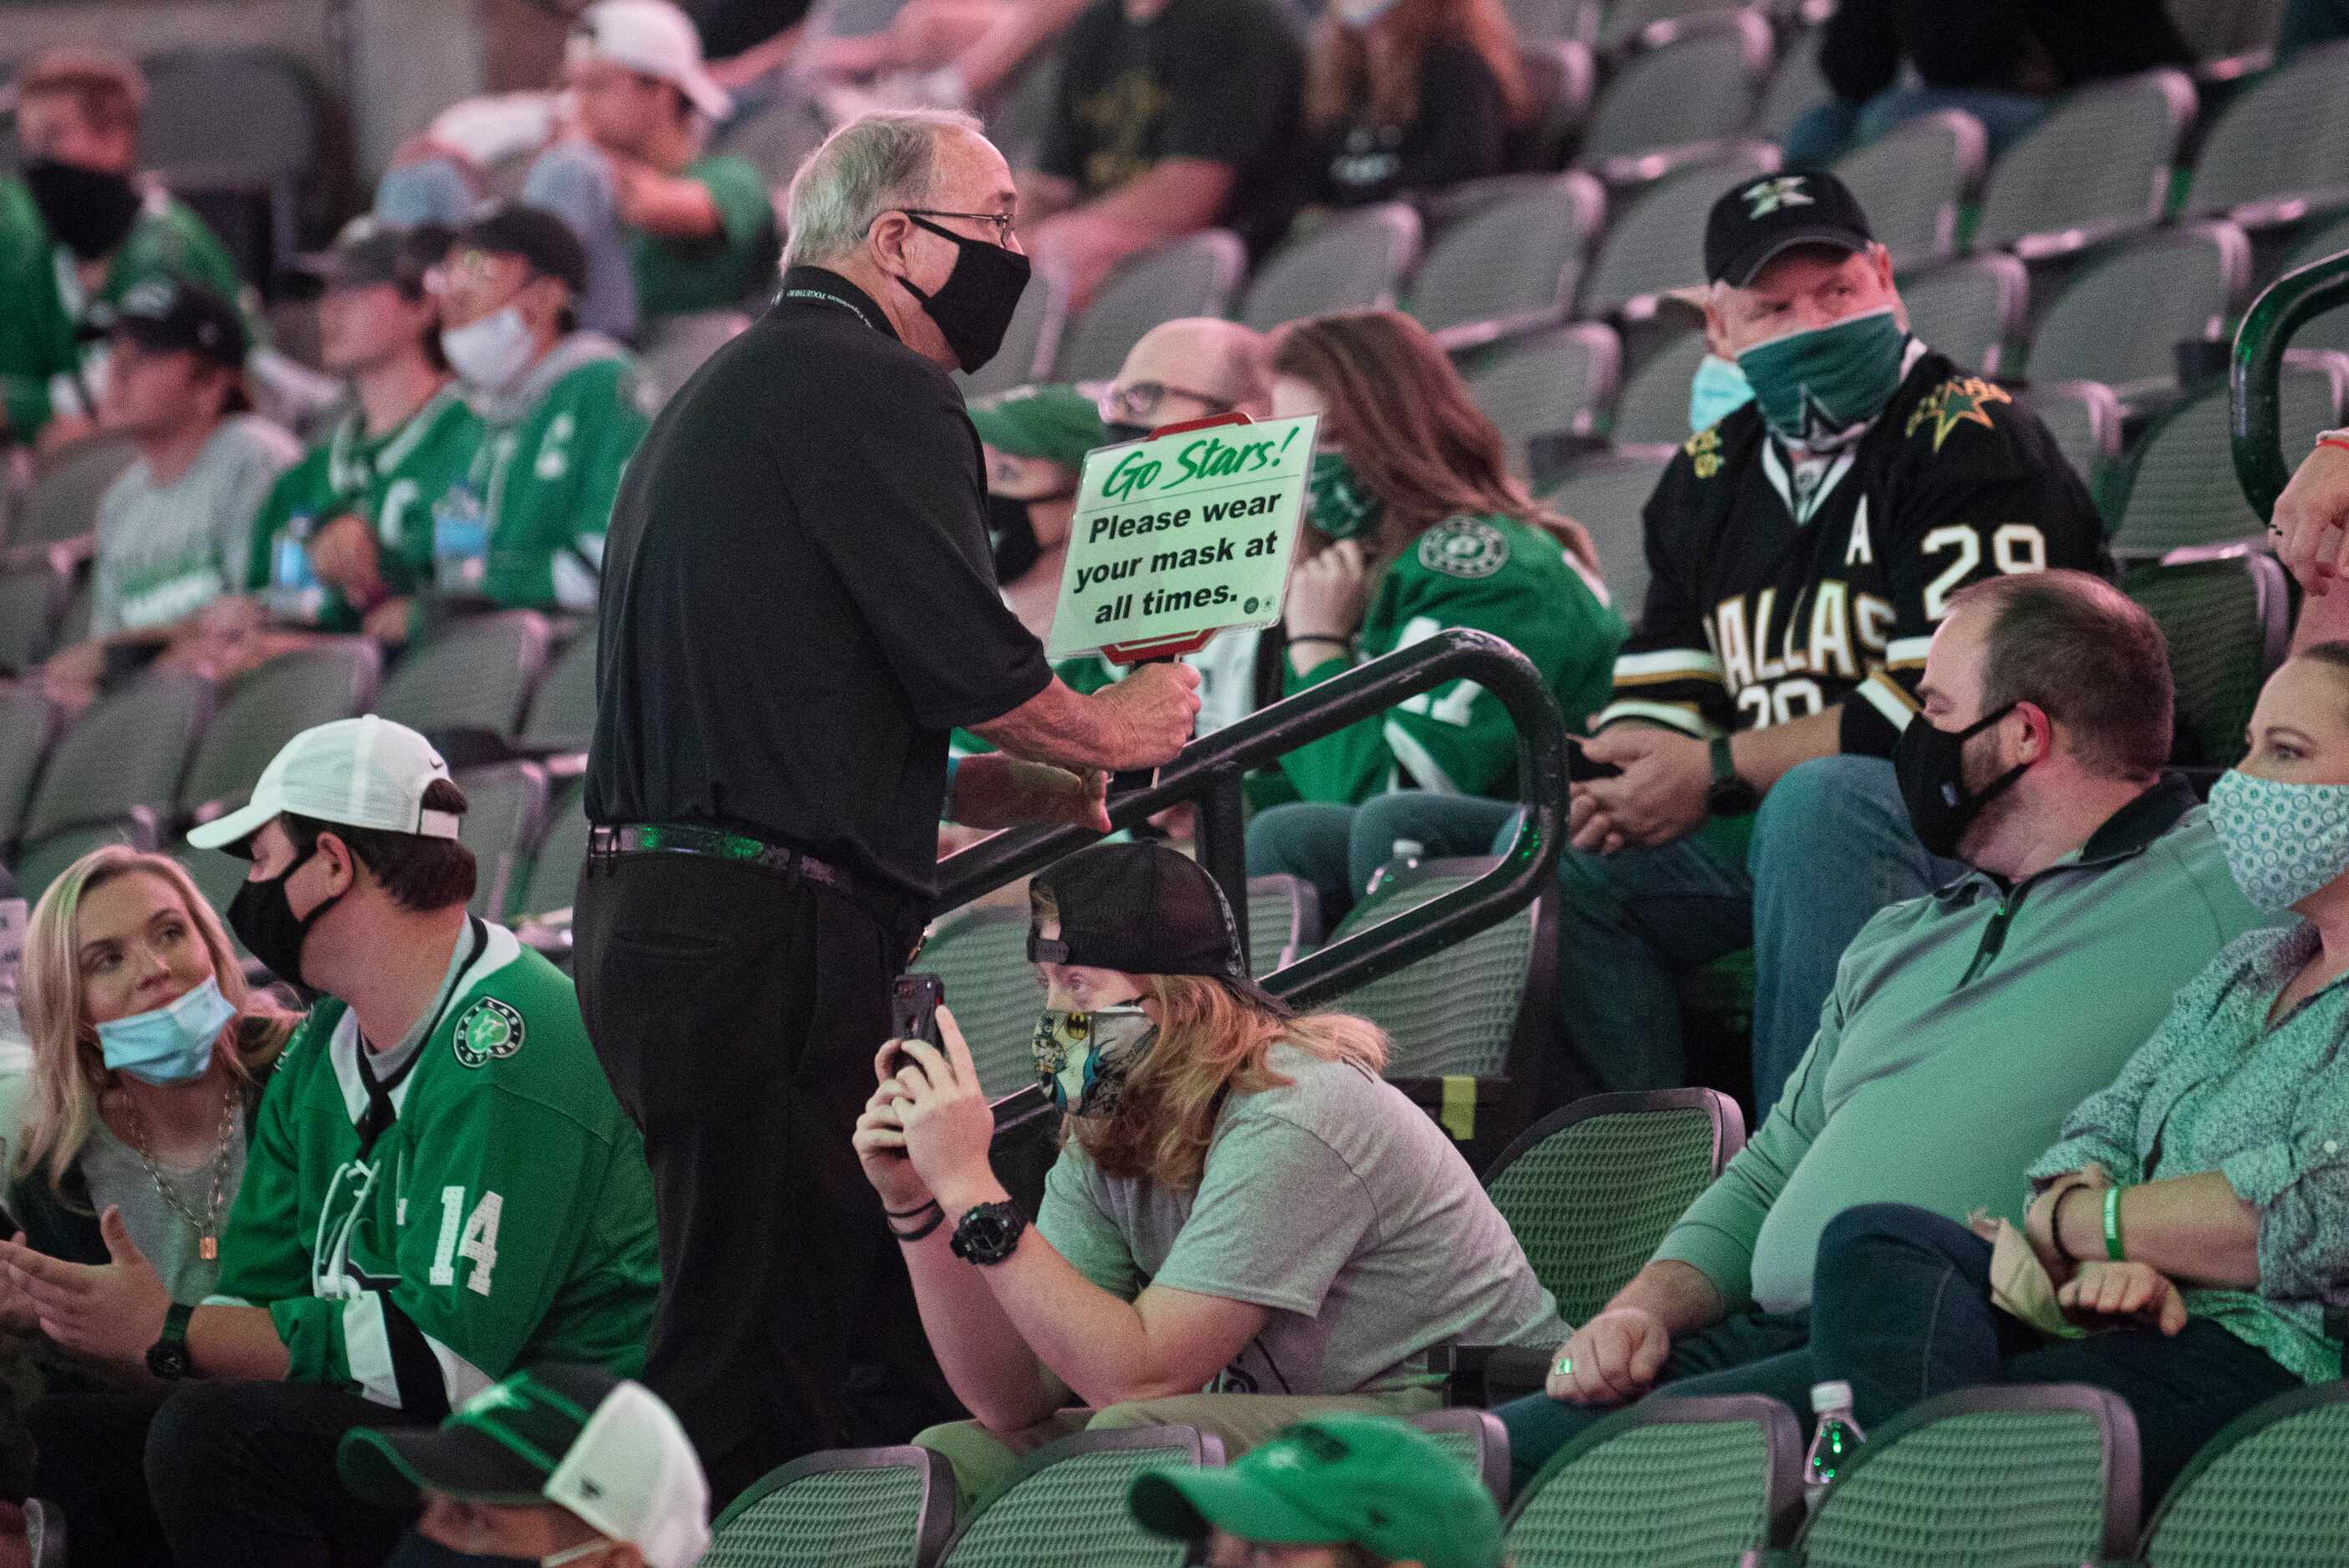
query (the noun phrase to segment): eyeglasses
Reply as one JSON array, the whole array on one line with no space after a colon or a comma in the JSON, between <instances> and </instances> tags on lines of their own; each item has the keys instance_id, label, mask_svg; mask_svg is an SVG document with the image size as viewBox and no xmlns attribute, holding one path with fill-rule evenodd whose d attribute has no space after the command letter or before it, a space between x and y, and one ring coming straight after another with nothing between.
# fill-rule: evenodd
<instances>
[{"instance_id":1,"label":"eyeglasses","mask_svg":"<svg viewBox=\"0 0 2349 1568\"><path fill-rule=\"evenodd\" d=\"M1216 396L1157 382L1139 382L1127 386L1108 387L1097 398L1097 413L1106 424L1155 424L1158 407L1167 397L1185 397L1206 406L1211 413L1225 413L1233 407L1232 403Z\"/></svg>"},{"instance_id":2,"label":"eyeglasses","mask_svg":"<svg viewBox=\"0 0 2349 1568\"><path fill-rule=\"evenodd\" d=\"M937 210L897 209L909 216L959 219L985 222L993 226L996 237L994 242L1000 247L1007 248L1011 244L1016 219L1015 214L1009 212L997 213L950 211Z\"/></svg>"}]
</instances>

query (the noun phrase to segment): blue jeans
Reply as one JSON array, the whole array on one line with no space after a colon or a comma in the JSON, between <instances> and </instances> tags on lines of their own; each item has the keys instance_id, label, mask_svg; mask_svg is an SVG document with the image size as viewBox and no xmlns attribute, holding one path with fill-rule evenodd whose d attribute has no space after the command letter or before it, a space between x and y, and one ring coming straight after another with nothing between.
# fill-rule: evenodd
<instances>
[{"instance_id":1,"label":"blue jeans","mask_svg":"<svg viewBox=\"0 0 2349 1568\"><path fill-rule=\"evenodd\" d=\"M1987 156L1993 161L2043 120L2050 101L2035 96L1983 89L1895 87L1857 104L1836 98L1802 113L1790 129L1785 150L1787 168L1824 168L1844 154L1872 142L1908 119L1945 109L1963 110L1981 121L1988 134Z\"/></svg>"},{"instance_id":2,"label":"blue jeans","mask_svg":"<svg viewBox=\"0 0 2349 1568\"><path fill-rule=\"evenodd\" d=\"M1424 859L1485 854L1518 812L1516 804L1481 797L1402 789L1375 796L1359 806L1322 802L1298 802L1268 808L1250 820L1246 841L1247 863L1250 875L1291 874L1317 889L1325 934L1366 892L1371 876L1392 858L1398 840L1419 842Z\"/></svg>"},{"instance_id":3,"label":"blue jeans","mask_svg":"<svg viewBox=\"0 0 2349 1568\"><path fill-rule=\"evenodd\" d=\"M634 337L638 323L637 301L626 233L618 218L616 193L607 161L593 150L574 142L560 142L542 152L527 172L521 200L526 203L549 210L564 219L583 245L587 262L587 288L573 305L580 326L626 341ZM479 204L479 198L458 167L446 160L428 160L388 169L378 184L374 214L386 222L409 225L425 221L461 226Z\"/></svg>"}]
</instances>

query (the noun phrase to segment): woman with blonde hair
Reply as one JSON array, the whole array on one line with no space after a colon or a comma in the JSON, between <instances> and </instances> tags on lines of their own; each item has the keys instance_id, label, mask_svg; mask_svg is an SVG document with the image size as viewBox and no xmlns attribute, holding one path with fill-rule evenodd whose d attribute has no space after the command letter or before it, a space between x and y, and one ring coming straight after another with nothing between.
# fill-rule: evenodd
<instances>
[{"instance_id":1,"label":"woman with blonde hair","mask_svg":"<svg viewBox=\"0 0 2349 1568\"><path fill-rule=\"evenodd\" d=\"M1405 1414L1434 1408L1425 1353L1448 1343L1542 1344L1558 1315L1511 1233L1444 1132L1381 1077L1387 1041L1368 1021L1338 1013L1299 1016L1249 980L1230 907L1206 871L1162 844L1099 845L1051 866L1032 883L1030 949L1049 994L1035 1041L1039 1074L1066 1114L1064 1140L1032 1227L991 1171L992 1118L966 1045L946 1010L938 1013L941 1044L888 1041L876 1061L879 1081L853 1141L907 1262L929 1345L972 1420L933 1429L916 1439L947 1456L972 1503L1007 1482L1020 1453L1083 1428L1187 1424L1218 1434L1234 1454L1299 1418L1345 1408Z\"/></svg>"}]
</instances>

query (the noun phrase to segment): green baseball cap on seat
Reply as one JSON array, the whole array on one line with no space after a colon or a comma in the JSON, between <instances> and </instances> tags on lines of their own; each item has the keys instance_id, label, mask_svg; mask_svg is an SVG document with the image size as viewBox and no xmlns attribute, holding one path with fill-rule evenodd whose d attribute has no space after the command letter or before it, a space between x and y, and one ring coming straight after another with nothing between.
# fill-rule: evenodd
<instances>
[{"instance_id":1,"label":"green baseball cap on seat","mask_svg":"<svg viewBox=\"0 0 2349 1568\"><path fill-rule=\"evenodd\" d=\"M1392 1418L1332 1413L1291 1426L1226 1469L1165 1470L1136 1477L1129 1491L1130 1507L1143 1529L1170 1539L1198 1542L1214 1529L1254 1544L1354 1544L1390 1561L1416 1561L1433 1568L1499 1568L1504 1535L1497 1504L1476 1474L1424 1434Z\"/></svg>"},{"instance_id":2,"label":"green baseball cap on seat","mask_svg":"<svg viewBox=\"0 0 2349 1568\"><path fill-rule=\"evenodd\" d=\"M1081 468L1087 451L1108 441L1093 400L1072 385L1040 385L1018 387L972 404L968 412L984 444L1011 457L1048 460L1073 469Z\"/></svg>"}]
</instances>

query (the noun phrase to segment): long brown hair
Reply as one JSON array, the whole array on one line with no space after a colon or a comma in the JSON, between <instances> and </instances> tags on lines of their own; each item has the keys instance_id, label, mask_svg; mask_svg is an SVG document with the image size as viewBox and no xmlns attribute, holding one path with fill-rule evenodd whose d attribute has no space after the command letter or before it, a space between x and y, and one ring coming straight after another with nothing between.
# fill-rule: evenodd
<instances>
[{"instance_id":1,"label":"long brown hair","mask_svg":"<svg viewBox=\"0 0 2349 1568\"><path fill-rule=\"evenodd\" d=\"M1376 564L1391 561L1433 524L1461 515L1502 515L1547 531L1594 578L1599 570L1596 547L1582 525L1540 506L1508 471L1503 438L1475 403L1448 357L1419 322L1396 311L1374 310L1336 314L1292 323L1275 334L1272 355L1273 372L1308 383L1327 404L1321 438L1342 445L1355 472L1383 503L1383 516L1363 547Z\"/></svg>"},{"instance_id":2,"label":"long brown hair","mask_svg":"<svg viewBox=\"0 0 2349 1568\"><path fill-rule=\"evenodd\" d=\"M1536 107L1522 71L1514 31L1500 0L1400 0L1366 27L1347 27L1331 9L1325 8L1310 36L1305 90L1306 118L1310 129L1319 133L1346 123L1363 104L1383 119L1406 125L1420 118L1421 66L1429 48L1442 43L1464 45L1480 56L1498 85L1507 124L1518 128L1532 122ZM1444 106L1435 105L1429 111L1444 113Z\"/></svg>"}]
</instances>

